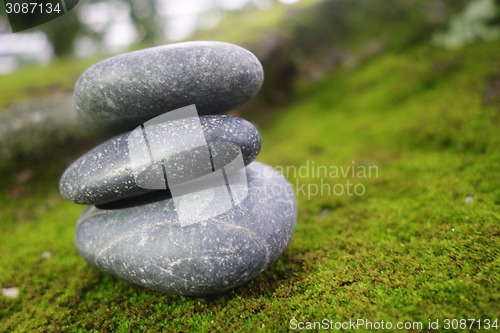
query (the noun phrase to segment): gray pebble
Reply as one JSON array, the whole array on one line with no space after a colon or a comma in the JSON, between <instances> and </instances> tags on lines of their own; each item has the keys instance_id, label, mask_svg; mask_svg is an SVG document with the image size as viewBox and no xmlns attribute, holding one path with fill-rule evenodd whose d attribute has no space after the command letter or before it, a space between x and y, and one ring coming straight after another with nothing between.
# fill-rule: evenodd
<instances>
[{"instance_id":1,"label":"gray pebble","mask_svg":"<svg viewBox=\"0 0 500 333\"><path fill-rule=\"evenodd\" d=\"M145 121L165 112L195 103L200 115L224 113L243 104L257 93L263 83L263 69L257 58L250 52L236 45L218 42L187 42L146 49L116 56L97 63L84 72L77 82L74 93L75 107L79 118L88 128L100 131L118 131L131 130Z\"/></svg>"},{"instance_id":2,"label":"gray pebble","mask_svg":"<svg viewBox=\"0 0 500 333\"><path fill-rule=\"evenodd\" d=\"M126 132L111 139L98 146L84 155L67 168L60 181L60 192L67 199L80 204L100 204L114 201L146 193L156 189L162 189L204 176L227 165L238 158L242 160L240 167L247 165L255 159L261 149L261 140L260 133L250 122L238 117L222 115L216 115L182 119L163 124L157 124L147 128L149 132L158 134L149 136L149 144L155 141L162 145L155 150L163 155L156 159L157 163L151 163L149 157L137 165L132 165L129 153L129 136L132 132ZM172 154L168 148L176 149L180 146L187 147L192 139L199 133L190 125L192 119L199 120L207 145L198 147L194 143L191 149ZM165 171L170 175L167 184L163 177ZM159 187L143 186L158 183ZM133 173L139 169L140 173Z\"/></svg>"},{"instance_id":3,"label":"gray pebble","mask_svg":"<svg viewBox=\"0 0 500 333\"><path fill-rule=\"evenodd\" d=\"M199 223L183 227L179 223L173 200L167 195L168 191L158 191L143 196L109 204L101 207L89 206L77 222L76 245L81 256L90 264L102 270L149 289L166 293L188 295L204 295L221 293L249 281L270 266L284 250L293 234L297 218L297 206L292 187L282 175L270 166L255 162L245 168L248 184L248 196L239 204L222 214Z\"/></svg>"}]
</instances>

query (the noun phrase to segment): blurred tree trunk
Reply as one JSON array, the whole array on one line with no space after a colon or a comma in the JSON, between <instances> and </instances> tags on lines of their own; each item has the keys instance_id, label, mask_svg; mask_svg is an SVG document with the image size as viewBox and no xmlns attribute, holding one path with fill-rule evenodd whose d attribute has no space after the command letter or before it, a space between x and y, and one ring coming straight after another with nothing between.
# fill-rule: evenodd
<instances>
[{"instance_id":1,"label":"blurred tree trunk","mask_svg":"<svg viewBox=\"0 0 500 333\"><path fill-rule=\"evenodd\" d=\"M164 25L158 11L157 1L151 0L124 0L130 5L130 16L135 27L141 36L141 41L147 43L152 44L164 37Z\"/></svg>"},{"instance_id":2,"label":"blurred tree trunk","mask_svg":"<svg viewBox=\"0 0 500 333\"><path fill-rule=\"evenodd\" d=\"M46 23L40 26L40 28L47 36L52 45L55 57L61 57L73 55L73 49L76 38L85 30L83 25L78 18L76 11L74 10L67 13L55 21Z\"/></svg>"}]
</instances>

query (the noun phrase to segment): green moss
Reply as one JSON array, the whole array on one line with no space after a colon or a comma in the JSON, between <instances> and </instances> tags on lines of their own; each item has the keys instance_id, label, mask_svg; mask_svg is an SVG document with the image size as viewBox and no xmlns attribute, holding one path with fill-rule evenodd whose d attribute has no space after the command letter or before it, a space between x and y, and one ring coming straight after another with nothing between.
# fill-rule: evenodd
<instances>
[{"instance_id":1,"label":"green moss","mask_svg":"<svg viewBox=\"0 0 500 333\"><path fill-rule=\"evenodd\" d=\"M256 10L229 12L222 13L222 20L218 26L213 29L207 30L201 30L195 33L194 39L207 40L217 40L239 44L242 42L242 36L244 36L245 43L249 44L257 42L258 43L272 30L279 28L280 32L280 37L284 37L290 34L295 24L302 21L301 16L304 10L313 7L323 0L305 0L291 5L287 5L275 3L272 8L264 10Z\"/></svg>"},{"instance_id":2,"label":"green moss","mask_svg":"<svg viewBox=\"0 0 500 333\"><path fill-rule=\"evenodd\" d=\"M263 148L258 160L278 167L310 165L323 166L373 165L378 167L378 177L367 178L351 177L295 177L289 172L290 180L298 190L302 184L312 190L323 184L331 186L348 181L365 186L367 192L361 196L318 194L309 198L306 190L298 191L299 219L292 243L273 267L247 284L223 295L201 298L162 295L142 289L91 268L77 254L72 241L77 218L83 207L63 201L57 194L57 177L62 168L35 168L35 176L24 184L25 194L17 199L4 190L1 195L2 209L0 229L0 287L20 287L21 295L16 299L0 298L0 329L10 331L158 331L288 331L290 319L310 321L326 318L338 321L363 318L373 321L423 321L448 318L499 318L498 301L500 294L499 187L500 144L498 134L500 105L484 104L483 97L489 77L500 75L500 54L496 43L482 43L454 51L440 51L427 46L415 47L403 53L388 53L358 68L337 70L312 87L302 88L294 104L281 111L274 122L262 128ZM14 181L8 178L1 181L6 190ZM53 256L44 260L39 255L50 250Z\"/></svg>"},{"instance_id":3,"label":"green moss","mask_svg":"<svg viewBox=\"0 0 500 333\"><path fill-rule=\"evenodd\" d=\"M91 58L80 61L75 61L71 59L67 59L57 60L45 66L36 65L26 66L19 70L15 74L0 76L0 85L1 89L0 98L0 110L14 103L26 100L34 100L49 93L64 91L72 91L76 81L80 74L88 67L99 60L99 58Z\"/></svg>"}]
</instances>

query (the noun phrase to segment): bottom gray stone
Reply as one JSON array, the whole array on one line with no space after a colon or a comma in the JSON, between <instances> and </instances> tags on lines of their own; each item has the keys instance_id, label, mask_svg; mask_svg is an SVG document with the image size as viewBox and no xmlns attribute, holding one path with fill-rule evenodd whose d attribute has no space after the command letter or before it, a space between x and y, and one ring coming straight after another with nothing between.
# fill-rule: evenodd
<instances>
[{"instance_id":1,"label":"bottom gray stone","mask_svg":"<svg viewBox=\"0 0 500 333\"><path fill-rule=\"evenodd\" d=\"M198 223L182 227L179 222L173 200L166 190L101 206L88 206L78 221L76 235L76 246L81 256L90 264L102 270L149 289L167 293L197 296L221 293L249 281L274 263L287 246L293 234L297 218L297 204L292 187L281 174L270 166L255 162L247 166L248 196L225 213Z\"/></svg>"}]
</instances>

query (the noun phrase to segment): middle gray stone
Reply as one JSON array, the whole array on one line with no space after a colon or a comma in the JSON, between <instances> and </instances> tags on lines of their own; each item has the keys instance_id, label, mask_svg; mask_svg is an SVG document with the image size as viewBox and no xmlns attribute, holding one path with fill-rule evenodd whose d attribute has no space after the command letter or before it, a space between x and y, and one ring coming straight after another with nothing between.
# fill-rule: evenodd
<instances>
[{"instance_id":1,"label":"middle gray stone","mask_svg":"<svg viewBox=\"0 0 500 333\"><path fill-rule=\"evenodd\" d=\"M192 126L191 118L182 119L170 124L168 138L154 137L156 144L167 146L177 146L181 144L191 149L170 154L165 148L165 156L157 156L153 162L145 151L144 165L135 165L131 162L130 153L130 140L137 131L124 133L105 142L89 152L70 165L63 175L60 182L60 192L66 198L76 203L83 204L102 204L131 197L149 192L153 189L163 189L205 176L216 170L223 168L238 158L242 159L241 167L253 161L260 151L261 139L259 132L250 122L238 117L222 115L216 116L203 116L199 118L206 145L201 146L184 141L196 140L197 129ZM165 173L176 176L169 179L169 183L159 182L160 187L149 187L143 188L136 182L142 180L145 184L157 182L156 177ZM162 133L154 130L165 124L157 124L152 126L151 133ZM141 174L133 173L138 170ZM162 152L161 148L156 150Z\"/></svg>"}]
</instances>

